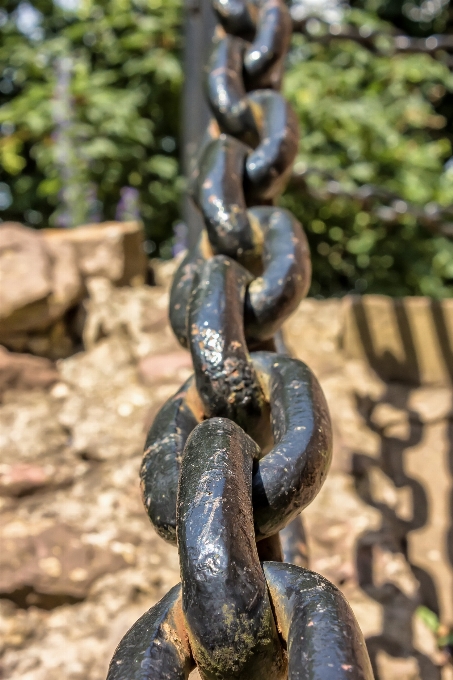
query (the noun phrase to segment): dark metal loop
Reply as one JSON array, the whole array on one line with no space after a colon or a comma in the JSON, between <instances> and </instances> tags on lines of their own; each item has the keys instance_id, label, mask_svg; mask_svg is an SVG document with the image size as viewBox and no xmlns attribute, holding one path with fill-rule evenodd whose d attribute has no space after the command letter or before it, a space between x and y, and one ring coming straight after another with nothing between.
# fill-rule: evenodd
<instances>
[{"instance_id":1,"label":"dark metal loop","mask_svg":"<svg viewBox=\"0 0 453 680\"><path fill-rule=\"evenodd\" d=\"M285 526L314 499L322 486L330 465L332 434L327 404L318 382L308 367L298 360L268 352L251 353L251 360L270 407L272 435L269 435L269 419L264 417L258 422L259 433L265 455L260 453L254 465L253 476L253 500L255 532L257 541L272 536ZM161 409L149 434L141 473L144 502L151 520L160 535L171 542L175 541L176 513L176 491L184 446L190 433L202 418L189 381L180 392ZM169 416L173 409L177 411L174 423ZM247 422L248 430L258 429L252 420L253 428Z\"/></svg>"},{"instance_id":2,"label":"dark metal loop","mask_svg":"<svg viewBox=\"0 0 453 680\"><path fill-rule=\"evenodd\" d=\"M190 651L182 613L181 592L181 585L178 584L171 589L158 603L144 614L132 627L121 640L110 663L107 680L186 680L195 665Z\"/></svg>"},{"instance_id":3,"label":"dark metal loop","mask_svg":"<svg viewBox=\"0 0 453 680\"><path fill-rule=\"evenodd\" d=\"M219 125L223 131L235 136L252 145L251 140L244 139L244 135L255 128L254 122L247 98L242 73L244 55L248 44L242 39L226 34L218 27L216 31L210 56L206 68L206 91L208 102Z\"/></svg>"},{"instance_id":4,"label":"dark metal loop","mask_svg":"<svg viewBox=\"0 0 453 680\"><path fill-rule=\"evenodd\" d=\"M246 203L243 187L243 178L246 159L250 148L235 138L222 134L219 138L209 143L204 149L199 162L198 176L193 178L191 190L195 201L202 213L213 252L235 258L239 253L253 249L253 236L246 212Z\"/></svg>"},{"instance_id":5,"label":"dark metal loop","mask_svg":"<svg viewBox=\"0 0 453 680\"><path fill-rule=\"evenodd\" d=\"M197 388L207 417L219 416L230 418L260 442L262 438L262 418L264 407L264 396L249 355L244 334L243 315L246 285L253 278L242 266L221 254L205 261L195 274L193 292L189 305L188 326L192 358Z\"/></svg>"},{"instance_id":6,"label":"dark metal loop","mask_svg":"<svg viewBox=\"0 0 453 680\"><path fill-rule=\"evenodd\" d=\"M299 136L297 118L291 107L281 95L271 90L258 90L248 95L249 106L252 110L260 141L256 148L247 156L245 168L245 188L248 204L266 201L271 201L283 191L289 179L297 151Z\"/></svg>"},{"instance_id":7,"label":"dark metal loop","mask_svg":"<svg viewBox=\"0 0 453 680\"><path fill-rule=\"evenodd\" d=\"M277 134L277 141L285 132L285 128L289 126L292 140L291 153L297 151L298 133L298 123L295 115L289 105L280 94L272 89L256 90L247 94L243 79L242 66L247 44L241 39L225 34L219 29L216 33L210 58L206 68L206 88L208 101L222 132L232 135L254 148L258 146L261 140Z\"/></svg>"},{"instance_id":8,"label":"dark metal loop","mask_svg":"<svg viewBox=\"0 0 453 680\"><path fill-rule=\"evenodd\" d=\"M199 424L189 437L185 448L178 494L178 544L180 555L183 609L192 652L203 678L262 680L276 680L285 678L286 667L270 605L265 578L259 560L255 542L252 516L251 487L253 459L260 453L257 445L241 428L228 419L215 418Z\"/></svg>"},{"instance_id":9,"label":"dark metal loop","mask_svg":"<svg viewBox=\"0 0 453 680\"><path fill-rule=\"evenodd\" d=\"M238 257L239 262L258 276L248 283L246 292L244 312L245 335L248 343L254 345L259 341L270 340L306 294L310 285L311 269L307 240L300 224L288 210L274 207L257 207L247 211L248 220L253 238L253 250L246 251ZM214 255L205 231L203 231L198 243L186 256L176 272L170 296L170 320L174 333L183 347L188 347L189 325L188 317L189 303L195 279L199 275L206 261Z\"/></svg>"},{"instance_id":10,"label":"dark metal loop","mask_svg":"<svg viewBox=\"0 0 453 680\"><path fill-rule=\"evenodd\" d=\"M292 110L280 95L269 90L254 93L247 99L259 125L260 142L255 150L229 135L221 134L219 138L211 141L206 145L199 160L199 168L191 183L191 193L202 213L212 247L215 253L237 258L243 253L253 249L253 235L246 213L247 204L271 202L284 188L289 177L297 149L297 124Z\"/></svg>"},{"instance_id":11,"label":"dark metal loop","mask_svg":"<svg viewBox=\"0 0 453 680\"><path fill-rule=\"evenodd\" d=\"M259 446L229 419L215 418L196 425L186 444L178 493L178 541L181 563L181 586L176 586L134 625L119 644L109 668L108 680L186 680L195 660L202 678L224 680L231 678L257 680L314 680L372 680L372 672L364 640L353 614L341 593L326 579L310 571L290 565L267 562L260 564L255 541L252 513L252 470L260 454ZM287 655L281 650L276 624L287 649Z\"/></svg>"},{"instance_id":12,"label":"dark metal loop","mask_svg":"<svg viewBox=\"0 0 453 680\"><path fill-rule=\"evenodd\" d=\"M292 31L292 21L288 10L283 0L263 0L255 2L232 0L213 0L213 6L222 25L226 32L252 41L244 57L244 67L247 84L247 90L258 88L267 88L280 89L284 58L288 49Z\"/></svg>"},{"instance_id":13,"label":"dark metal loop","mask_svg":"<svg viewBox=\"0 0 453 680\"><path fill-rule=\"evenodd\" d=\"M196 390L194 376L191 376L176 394L167 401L156 416L147 436L140 474L143 501L151 521L160 536L171 543L176 543L176 506L175 502L180 473L180 469L185 443L192 430L204 418L203 407Z\"/></svg>"},{"instance_id":14,"label":"dark metal loop","mask_svg":"<svg viewBox=\"0 0 453 680\"><path fill-rule=\"evenodd\" d=\"M373 674L364 639L353 613L345 598L335 586L322 576L306 569L292 565L264 562L263 567L275 615L281 635L286 643L288 655L288 680L373 680Z\"/></svg>"},{"instance_id":15,"label":"dark metal loop","mask_svg":"<svg viewBox=\"0 0 453 680\"><path fill-rule=\"evenodd\" d=\"M252 224L255 234L260 234L262 239L262 273L248 285L245 302L244 321L247 340L266 340L274 336L284 321L297 307L301 299L307 294L311 279L311 263L307 240L300 224L290 212L284 209L269 207L259 207L248 210L249 220Z\"/></svg>"},{"instance_id":16,"label":"dark metal loop","mask_svg":"<svg viewBox=\"0 0 453 680\"><path fill-rule=\"evenodd\" d=\"M172 284L170 295L169 312L170 324L175 335L182 347L189 348L188 318L189 308L189 302L191 295L196 274L201 268L206 260L214 256L206 231L203 229L195 247L188 251L179 266L175 274Z\"/></svg>"},{"instance_id":17,"label":"dark metal loop","mask_svg":"<svg viewBox=\"0 0 453 680\"><path fill-rule=\"evenodd\" d=\"M244 68L246 76L246 84L248 90L256 88L267 88L280 89L285 57L289 47L292 31L292 21L288 9L283 0L264 0L261 5L257 23L256 35L244 58Z\"/></svg>"},{"instance_id":18,"label":"dark metal loop","mask_svg":"<svg viewBox=\"0 0 453 680\"><path fill-rule=\"evenodd\" d=\"M274 444L270 451L255 464L253 478L253 503L256 540L272 535L282 529L315 498L325 480L330 465L332 452L332 433L329 413L323 392L315 376L305 364L298 360L268 352L252 353L252 360L271 408L271 418Z\"/></svg>"},{"instance_id":19,"label":"dark metal loop","mask_svg":"<svg viewBox=\"0 0 453 680\"><path fill-rule=\"evenodd\" d=\"M258 0L213 0L212 3L214 9L220 22L226 31L235 35L240 35L249 36L254 34L258 12Z\"/></svg>"}]
</instances>

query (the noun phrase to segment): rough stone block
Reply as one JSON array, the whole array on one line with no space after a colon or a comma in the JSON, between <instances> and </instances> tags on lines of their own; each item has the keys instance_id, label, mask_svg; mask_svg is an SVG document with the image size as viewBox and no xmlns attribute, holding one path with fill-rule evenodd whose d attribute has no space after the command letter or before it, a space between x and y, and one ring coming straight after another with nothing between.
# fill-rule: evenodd
<instances>
[{"instance_id":1,"label":"rough stone block","mask_svg":"<svg viewBox=\"0 0 453 680\"><path fill-rule=\"evenodd\" d=\"M83 278L98 277L104 277L119 286L128 285L138 285L144 283L146 270L146 256L142 247L143 241L143 225L139 222L106 222L98 224L83 225L74 229L44 229L42 232L46 245L58 249L70 243L75 250L78 268Z\"/></svg>"}]
</instances>

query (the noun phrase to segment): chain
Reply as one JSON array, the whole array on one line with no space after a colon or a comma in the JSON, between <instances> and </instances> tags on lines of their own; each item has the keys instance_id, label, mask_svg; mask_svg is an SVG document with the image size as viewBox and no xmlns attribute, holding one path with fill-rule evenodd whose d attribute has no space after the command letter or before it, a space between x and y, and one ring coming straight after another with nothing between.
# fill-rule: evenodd
<instances>
[{"instance_id":1,"label":"chain","mask_svg":"<svg viewBox=\"0 0 453 680\"><path fill-rule=\"evenodd\" d=\"M178 546L182 582L138 620L121 641L110 664L108 680L182 680L196 667L202 679L293 680L372 680L372 672L362 634L347 602L334 586L315 572L284 563L278 533L313 500L323 483L331 461L331 425L326 401L316 377L304 363L276 351L275 334L309 289L311 273L308 245L301 226L291 213L274 205L289 177L297 150L298 128L294 112L279 92L285 59L291 36L291 20L283 0L212 0L219 21L206 71L206 90L213 116L190 175L190 193L199 211L202 227L199 241L182 262L176 274L170 296L170 322L180 343L191 352L195 373L159 411L147 437L141 472L143 499L151 521L161 537Z\"/></svg>"}]
</instances>

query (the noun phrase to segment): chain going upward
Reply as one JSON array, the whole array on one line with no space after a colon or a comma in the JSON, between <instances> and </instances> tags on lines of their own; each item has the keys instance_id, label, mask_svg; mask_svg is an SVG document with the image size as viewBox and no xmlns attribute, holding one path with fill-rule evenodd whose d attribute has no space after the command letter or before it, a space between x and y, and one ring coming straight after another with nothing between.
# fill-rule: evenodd
<instances>
[{"instance_id":1,"label":"chain going upward","mask_svg":"<svg viewBox=\"0 0 453 680\"><path fill-rule=\"evenodd\" d=\"M161 537L179 547L181 582L137 621L121 641L110 664L108 680L182 680L196 667L202 680L372 680L373 675L363 637L349 605L333 584L310 570L283 563L279 532L315 498L328 472L333 444L327 403L316 377L302 361L288 357L278 336L281 325L308 291L311 275L309 251L303 228L291 213L275 205L289 178L297 150L298 124L294 113L279 91L291 33L291 19L283 0L212 0L218 22L206 71L206 92L213 116L190 175L190 194L199 211L202 229L198 243L190 250L176 272L170 296L170 322L180 344L191 352L194 374L161 409L148 433L141 471L142 495L150 520Z\"/></svg>"}]
</instances>

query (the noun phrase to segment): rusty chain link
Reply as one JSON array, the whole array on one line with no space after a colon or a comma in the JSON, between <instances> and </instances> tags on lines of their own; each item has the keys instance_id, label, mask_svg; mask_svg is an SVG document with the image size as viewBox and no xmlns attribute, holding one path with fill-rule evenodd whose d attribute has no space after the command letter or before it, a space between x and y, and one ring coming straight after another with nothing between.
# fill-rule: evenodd
<instances>
[{"instance_id":1,"label":"rusty chain link","mask_svg":"<svg viewBox=\"0 0 453 680\"><path fill-rule=\"evenodd\" d=\"M279 92L285 59L291 36L291 20L283 0L212 0L219 21L206 71L206 90L213 116L191 173L190 191L204 224L198 244L186 255L175 276L170 297L170 321L180 344L191 352L195 373L160 410L148 434L141 471L143 499L150 519L160 536L179 547L181 582L139 620L121 641L110 664L108 680L181 680L197 667L202 679L372 680L372 673L363 637L351 611L340 592L324 578L308 570L283 563L278 532L311 502L323 484L331 460L331 427L327 405L318 381L305 363L276 352L274 336L308 290L311 273L308 245L301 226L291 213L274 205L290 174L297 149L298 131L295 114Z\"/></svg>"}]
</instances>

